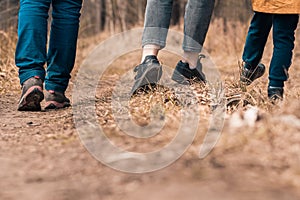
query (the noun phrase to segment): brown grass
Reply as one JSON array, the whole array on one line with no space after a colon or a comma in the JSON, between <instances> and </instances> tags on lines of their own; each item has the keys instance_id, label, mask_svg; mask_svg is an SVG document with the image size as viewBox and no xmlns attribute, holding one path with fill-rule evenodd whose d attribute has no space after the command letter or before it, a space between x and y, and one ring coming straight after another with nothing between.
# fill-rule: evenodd
<instances>
[{"instance_id":1,"label":"brown grass","mask_svg":"<svg viewBox=\"0 0 300 200\"><path fill-rule=\"evenodd\" d=\"M248 104L261 107L262 108L268 110L270 105L266 98L265 85L267 85L267 79L265 75L261 80L257 81L251 86L246 88L240 85L238 79L239 79L241 56L246 35L248 27L248 24L243 24L239 22L227 22L226 32L224 32L225 26L222 19L215 19L211 25L206 39L205 48L210 54L213 60L220 70L225 86L225 92L228 103L228 109L229 113L243 107ZM17 68L14 63L14 54L17 38L15 29L7 32L0 31L0 40L1 44L0 49L0 81L1 85L0 90L0 94L9 93L16 93L20 88L17 73ZM98 43L109 37L108 33L104 33L87 38L84 37L79 39L78 44L78 49L76 65L72 74L75 78L77 70L84 58ZM269 63L272 52L271 35L265 51L263 62L267 64ZM160 56L161 60L169 66L174 66L179 58L173 58L169 55L164 55L164 53ZM136 58L126 61L128 66L133 68L138 63L141 55L137 55ZM295 59L299 57L300 53L297 47L299 42L296 39ZM287 92L288 96L293 95L298 97L300 92L296 91L293 93ZM182 27L172 27L182 32ZM72 89L73 80L70 84ZM121 71L129 69L122 69L118 69ZM293 66L291 70L292 72L294 71ZM109 70L112 72L117 70ZM299 37L299 32L297 34Z\"/></svg>"},{"instance_id":2,"label":"brown grass","mask_svg":"<svg viewBox=\"0 0 300 200\"><path fill-rule=\"evenodd\" d=\"M7 93L14 93L20 88L19 85L17 75L17 68L15 67L14 56L14 52L16 44L16 35L14 31L13 33L13 30L6 32L0 30L0 83L0 95Z\"/></svg>"}]
</instances>

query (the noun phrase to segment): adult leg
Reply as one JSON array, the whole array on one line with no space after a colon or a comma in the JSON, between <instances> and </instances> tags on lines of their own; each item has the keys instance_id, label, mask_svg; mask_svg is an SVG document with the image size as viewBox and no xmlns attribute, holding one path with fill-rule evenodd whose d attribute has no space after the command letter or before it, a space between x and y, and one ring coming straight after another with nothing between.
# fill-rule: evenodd
<instances>
[{"instance_id":1,"label":"adult leg","mask_svg":"<svg viewBox=\"0 0 300 200\"><path fill-rule=\"evenodd\" d=\"M18 107L18 111L37 111L41 110L40 102L44 99L43 88L43 82L45 75L44 65L46 61L47 26L48 12L50 6L51 0L37 0L33 1L29 0L20 0L20 4L18 28L18 39L15 56L15 60L16 64L19 68L19 76L22 87L22 92Z\"/></svg>"},{"instance_id":2,"label":"adult leg","mask_svg":"<svg viewBox=\"0 0 300 200\"><path fill-rule=\"evenodd\" d=\"M55 91L60 93L64 93L68 86L70 75L74 65L76 54L76 50L78 34L79 26L80 11L82 6L82 0L52 0L53 11L52 14L53 20L51 25L51 29L48 54L47 59L48 68L47 66L47 74L45 82L45 89L48 90Z\"/></svg>"},{"instance_id":3,"label":"adult leg","mask_svg":"<svg viewBox=\"0 0 300 200\"><path fill-rule=\"evenodd\" d=\"M20 83L23 84L27 80L32 77L37 76L44 80L45 74L44 65L47 59L46 55L47 33L47 27L48 11L50 6L51 0L20 0L20 5L18 27L18 40L16 49L15 60L17 67L19 67L19 71Z\"/></svg>"}]
</instances>

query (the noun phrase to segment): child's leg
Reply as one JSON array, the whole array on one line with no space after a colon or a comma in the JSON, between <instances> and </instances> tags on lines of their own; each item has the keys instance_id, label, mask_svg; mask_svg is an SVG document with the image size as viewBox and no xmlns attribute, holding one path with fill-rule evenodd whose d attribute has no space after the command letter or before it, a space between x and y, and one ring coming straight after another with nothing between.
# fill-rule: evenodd
<instances>
[{"instance_id":1,"label":"child's leg","mask_svg":"<svg viewBox=\"0 0 300 200\"><path fill-rule=\"evenodd\" d=\"M46 90L52 90L57 92L64 93L67 87L70 78L70 74L73 68L75 60L76 52L77 41L79 26L80 11L82 6L82 0L52 0L53 11L52 15L53 19L51 27L51 31L49 44L48 57L47 62L48 60L47 74L45 82L45 86Z\"/></svg>"},{"instance_id":2,"label":"child's leg","mask_svg":"<svg viewBox=\"0 0 300 200\"><path fill-rule=\"evenodd\" d=\"M188 62L191 68L196 68L197 63L198 59L198 55L201 51L203 44L205 40L208 29L210 22L214 6L214 0L189 0L186 8L184 28L184 33L185 35L183 45L184 55L183 62Z\"/></svg>"},{"instance_id":3,"label":"child's leg","mask_svg":"<svg viewBox=\"0 0 300 200\"><path fill-rule=\"evenodd\" d=\"M32 77L37 76L44 80L45 74L44 65L47 59L46 56L47 32L47 27L48 11L50 6L51 0L20 0L19 20L18 25L18 41L16 50L15 59L16 64L19 68L19 72L20 82L22 84L27 80Z\"/></svg>"},{"instance_id":4,"label":"child's leg","mask_svg":"<svg viewBox=\"0 0 300 200\"><path fill-rule=\"evenodd\" d=\"M297 27L299 16L295 14L296 15L290 14L282 15L274 15L273 24L273 34L274 50L272 60L270 66L269 80L270 80L269 86L274 87L284 87L284 83L288 78L288 70L291 64L293 53L295 37L295 31Z\"/></svg>"},{"instance_id":5,"label":"child's leg","mask_svg":"<svg viewBox=\"0 0 300 200\"><path fill-rule=\"evenodd\" d=\"M145 18L145 27L142 40L143 51L142 62L146 58L144 57L152 55L157 56L159 50L165 47L166 43L166 39L170 23L172 11L173 0L148 0L146 9Z\"/></svg>"},{"instance_id":6,"label":"child's leg","mask_svg":"<svg viewBox=\"0 0 300 200\"><path fill-rule=\"evenodd\" d=\"M243 61L247 63L250 68L254 69L258 65L262 57L266 42L267 42L268 36L272 26L273 16L272 14L262 13L256 12L253 17L249 29L243 54Z\"/></svg>"}]
</instances>

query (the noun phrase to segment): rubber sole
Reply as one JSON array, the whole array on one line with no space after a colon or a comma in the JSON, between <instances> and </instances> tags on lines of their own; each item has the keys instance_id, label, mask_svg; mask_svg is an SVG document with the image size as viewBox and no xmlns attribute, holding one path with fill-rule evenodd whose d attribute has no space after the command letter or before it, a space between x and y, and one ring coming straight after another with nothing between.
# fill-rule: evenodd
<instances>
[{"instance_id":1,"label":"rubber sole","mask_svg":"<svg viewBox=\"0 0 300 200\"><path fill-rule=\"evenodd\" d=\"M41 111L41 107L40 102L44 99L44 95L41 88L38 86L34 86L30 88L29 88L27 92L21 97L18 107L18 111Z\"/></svg>"},{"instance_id":2,"label":"rubber sole","mask_svg":"<svg viewBox=\"0 0 300 200\"><path fill-rule=\"evenodd\" d=\"M50 101L46 102L45 106L45 110L49 110L62 109L68 107L69 107L72 105L68 102L61 103L54 101Z\"/></svg>"}]
</instances>

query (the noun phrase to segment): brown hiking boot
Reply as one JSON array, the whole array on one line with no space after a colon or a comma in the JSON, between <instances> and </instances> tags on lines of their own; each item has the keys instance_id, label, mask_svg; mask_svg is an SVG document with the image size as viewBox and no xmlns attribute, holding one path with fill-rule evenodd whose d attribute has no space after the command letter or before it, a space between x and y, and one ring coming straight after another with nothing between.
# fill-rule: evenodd
<instances>
[{"instance_id":1,"label":"brown hiking boot","mask_svg":"<svg viewBox=\"0 0 300 200\"><path fill-rule=\"evenodd\" d=\"M41 109L41 107L40 102L44 99L43 90L43 81L37 76L35 76L25 81L22 85L22 93L18 106L18 111L40 111Z\"/></svg>"},{"instance_id":2,"label":"brown hiking boot","mask_svg":"<svg viewBox=\"0 0 300 200\"><path fill-rule=\"evenodd\" d=\"M45 109L60 109L65 108L71 106L70 101L63 93L61 93L50 90L51 91L46 91L45 100L46 102Z\"/></svg>"}]
</instances>

